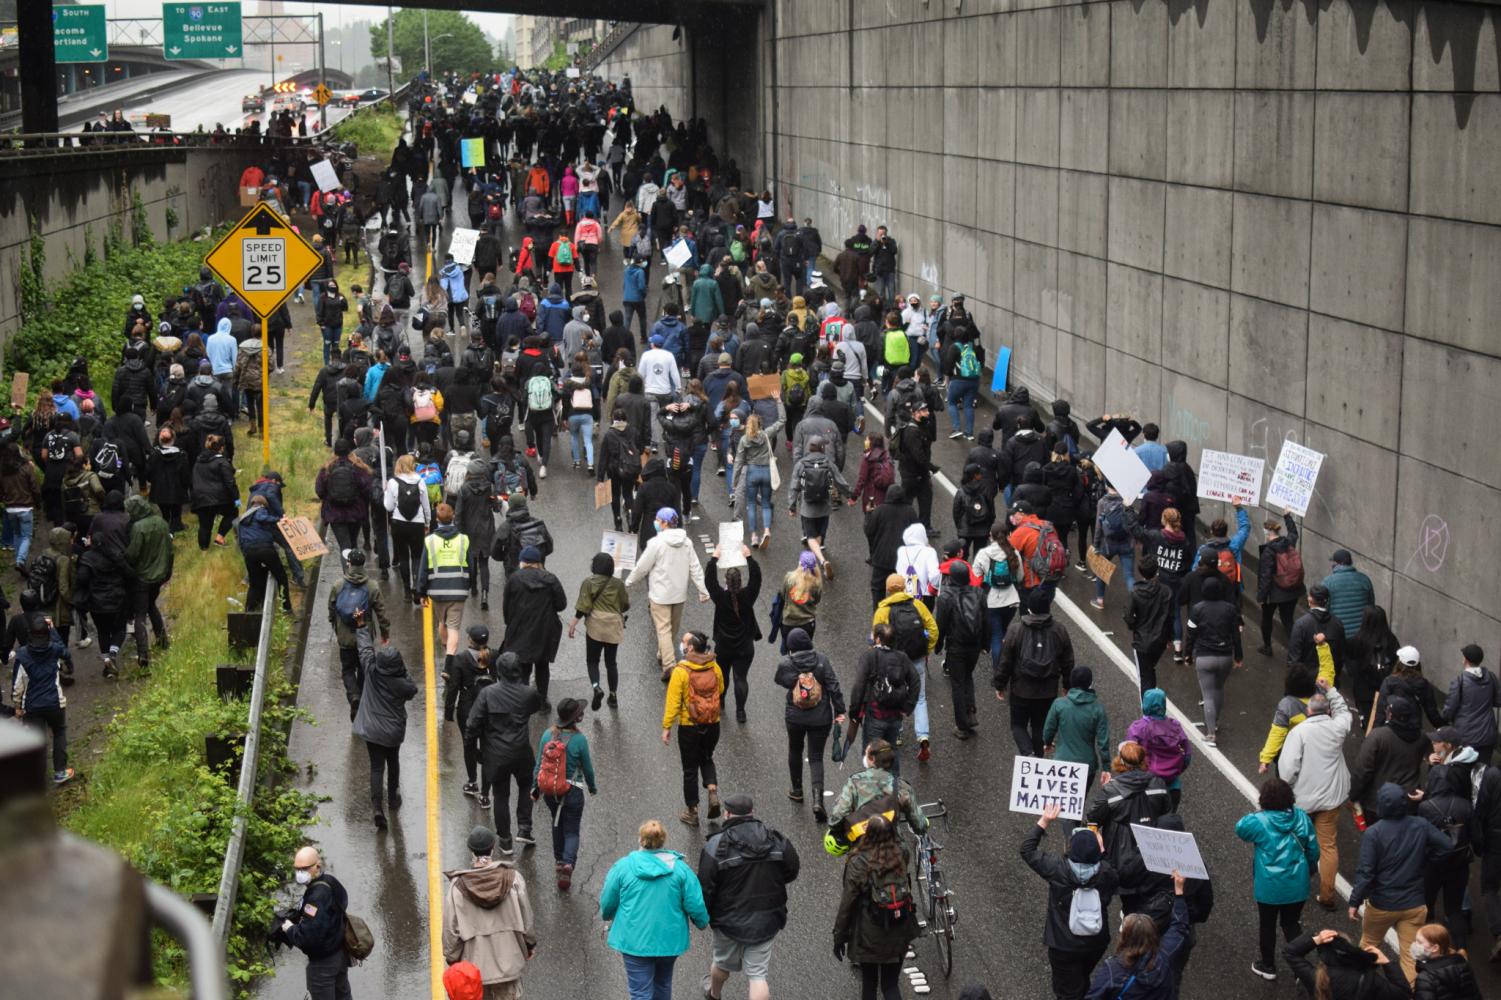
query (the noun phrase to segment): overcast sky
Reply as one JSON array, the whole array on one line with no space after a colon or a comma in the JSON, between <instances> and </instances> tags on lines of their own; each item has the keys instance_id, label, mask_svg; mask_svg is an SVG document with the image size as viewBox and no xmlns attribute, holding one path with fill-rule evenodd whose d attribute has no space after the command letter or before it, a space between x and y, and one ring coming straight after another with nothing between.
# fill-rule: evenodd
<instances>
[{"instance_id":1,"label":"overcast sky","mask_svg":"<svg viewBox=\"0 0 1501 1000\"><path fill-rule=\"evenodd\" d=\"M318 4L307 2L292 2L288 1L283 8L288 13L315 13L320 9L324 12L326 26L352 23L359 20L379 21L384 19L387 9L385 5L368 5ZM107 7L108 16L112 18L159 18L161 14L161 0L102 0ZM513 15L469 12L468 16L477 23L486 34L498 38L504 34ZM242 13L248 16L260 13L257 0L242 0Z\"/></svg>"}]
</instances>

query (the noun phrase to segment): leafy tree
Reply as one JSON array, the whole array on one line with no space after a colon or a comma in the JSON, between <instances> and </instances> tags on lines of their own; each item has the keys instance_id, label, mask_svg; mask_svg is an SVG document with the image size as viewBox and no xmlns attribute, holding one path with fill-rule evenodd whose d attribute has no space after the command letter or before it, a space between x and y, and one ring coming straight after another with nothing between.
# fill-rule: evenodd
<instances>
[{"instance_id":1,"label":"leafy tree","mask_svg":"<svg viewBox=\"0 0 1501 1000\"><path fill-rule=\"evenodd\" d=\"M431 56L431 70L438 75L451 71L462 73L495 69L494 53L488 39L479 27L465 15L454 11L432 10L427 12L427 34ZM423 11L404 9L394 13L392 47L405 75L414 78L426 65L424 48ZM370 26L371 53L375 58L384 59L387 51L387 25L384 19Z\"/></svg>"}]
</instances>

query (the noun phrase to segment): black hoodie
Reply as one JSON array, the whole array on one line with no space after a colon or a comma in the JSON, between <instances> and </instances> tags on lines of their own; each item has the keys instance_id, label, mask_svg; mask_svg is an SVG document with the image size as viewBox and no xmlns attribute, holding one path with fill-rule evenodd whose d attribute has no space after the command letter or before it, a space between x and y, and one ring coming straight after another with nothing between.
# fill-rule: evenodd
<instances>
[{"instance_id":1,"label":"black hoodie","mask_svg":"<svg viewBox=\"0 0 1501 1000\"><path fill-rule=\"evenodd\" d=\"M917 522L917 516L901 485L893 484L888 488L884 502L865 514L864 530L869 548L873 582L884 584L886 576L895 572L897 550L903 545L902 534L908 526Z\"/></svg>"},{"instance_id":2,"label":"black hoodie","mask_svg":"<svg viewBox=\"0 0 1501 1000\"><path fill-rule=\"evenodd\" d=\"M567 608L567 599L560 581L554 574L541 567L522 566L507 576L503 600L503 615L507 626L502 649L515 655L522 663L551 663L556 657L562 630L559 614Z\"/></svg>"},{"instance_id":3,"label":"black hoodie","mask_svg":"<svg viewBox=\"0 0 1501 1000\"><path fill-rule=\"evenodd\" d=\"M1376 957L1343 937L1337 937L1327 944L1315 946L1312 933L1306 933L1284 945L1282 955L1298 980L1312 997L1316 990L1316 967L1309 957L1315 950L1328 976L1331 988L1331 996L1364 1000L1407 1000L1411 995L1398 963L1393 961L1378 966Z\"/></svg>"},{"instance_id":4,"label":"black hoodie","mask_svg":"<svg viewBox=\"0 0 1501 1000\"><path fill-rule=\"evenodd\" d=\"M641 552L656 533L655 520L656 511L664 507L678 508L682 498L681 491L677 483L667 479L665 465L661 459L653 458L647 462L643 470L641 483L636 492L631 510L630 529L639 532L639 544Z\"/></svg>"},{"instance_id":5,"label":"black hoodie","mask_svg":"<svg viewBox=\"0 0 1501 1000\"><path fill-rule=\"evenodd\" d=\"M465 739L480 741L482 757L486 768L495 768L523 762L529 767L535 762L529 719L540 709L541 697L535 689L523 683L520 662L514 653L507 652L499 655L495 662L496 681L481 688L464 723Z\"/></svg>"},{"instance_id":6,"label":"black hoodie","mask_svg":"<svg viewBox=\"0 0 1501 1000\"><path fill-rule=\"evenodd\" d=\"M1185 441L1169 441L1166 445L1168 461L1161 470L1167 480L1165 490L1173 497L1175 506L1183 516L1185 527L1192 524L1200 509L1197 493L1197 476L1186 460L1187 448Z\"/></svg>"},{"instance_id":7,"label":"black hoodie","mask_svg":"<svg viewBox=\"0 0 1501 1000\"><path fill-rule=\"evenodd\" d=\"M720 832L710 837L699 855L698 876L712 927L732 940L748 942L768 941L787 924L787 885L798 877L801 862L791 841L753 816L737 816L726 819Z\"/></svg>"},{"instance_id":8,"label":"black hoodie","mask_svg":"<svg viewBox=\"0 0 1501 1000\"><path fill-rule=\"evenodd\" d=\"M993 429L1000 433L1003 447L1015 432L1023 427L1041 430L1041 423L1031 405L1029 390L1024 386L1020 386L1009 394L1008 399L997 411L992 423Z\"/></svg>"}]
</instances>

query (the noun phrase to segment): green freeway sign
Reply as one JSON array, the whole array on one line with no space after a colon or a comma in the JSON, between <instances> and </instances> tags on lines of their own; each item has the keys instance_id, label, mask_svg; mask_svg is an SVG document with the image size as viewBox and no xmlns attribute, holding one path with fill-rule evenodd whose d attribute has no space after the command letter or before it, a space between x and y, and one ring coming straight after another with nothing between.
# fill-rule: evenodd
<instances>
[{"instance_id":1,"label":"green freeway sign","mask_svg":"<svg viewBox=\"0 0 1501 1000\"><path fill-rule=\"evenodd\" d=\"M242 55L241 2L163 3L163 54L167 60L192 59L238 58Z\"/></svg>"},{"instance_id":2,"label":"green freeway sign","mask_svg":"<svg viewBox=\"0 0 1501 1000\"><path fill-rule=\"evenodd\" d=\"M106 7L102 5L54 6L52 13L54 32L54 50L56 63L94 63L104 61L109 58Z\"/></svg>"}]
</instances>

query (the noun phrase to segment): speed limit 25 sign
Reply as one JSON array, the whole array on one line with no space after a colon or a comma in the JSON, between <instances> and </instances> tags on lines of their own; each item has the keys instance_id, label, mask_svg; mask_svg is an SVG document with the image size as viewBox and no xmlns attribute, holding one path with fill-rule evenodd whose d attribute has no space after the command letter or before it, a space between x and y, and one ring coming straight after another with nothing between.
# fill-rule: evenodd
<instances>
[{"instance_id":1,"label":"speed limit 25 sign","mask_svg":"<svg viewBox=\"0 0 1501 1000\"><path fill-rule=\"evenodd\" d=\"M293 230L290 223L262 202L253 207L205 257L205 263L262 319L267 318L318 269L321 260L319 252Z\"/></svg>"}]
</instances>

